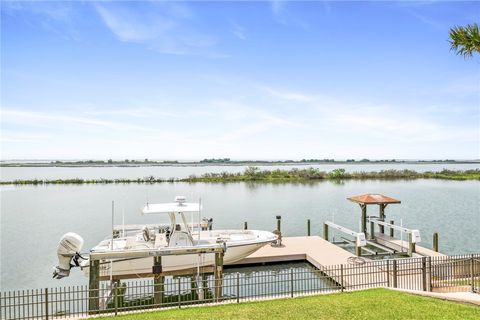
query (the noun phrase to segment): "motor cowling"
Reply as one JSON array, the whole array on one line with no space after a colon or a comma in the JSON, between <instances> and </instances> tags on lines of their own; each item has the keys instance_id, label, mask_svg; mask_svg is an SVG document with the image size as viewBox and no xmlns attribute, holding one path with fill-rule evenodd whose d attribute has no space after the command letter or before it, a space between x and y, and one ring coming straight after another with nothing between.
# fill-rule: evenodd
<instances>
[{"instance_id":1,"label":"motor cowling","mask_svg":"<svg viewBox=\"0 0 480 320\"><path fill-rule=\"evenodd\" d=\"M81 258L80 253L82 249L84 242L83 238L79 235L73 232L69 232L62 236L58 245L57 251L58 261L58 266L54 267L53 278L60 279L69 276L70 270L72 266L78 265L78 258ZM72 264L72 259L74 263Z\"/></svg>"}]
</instances>

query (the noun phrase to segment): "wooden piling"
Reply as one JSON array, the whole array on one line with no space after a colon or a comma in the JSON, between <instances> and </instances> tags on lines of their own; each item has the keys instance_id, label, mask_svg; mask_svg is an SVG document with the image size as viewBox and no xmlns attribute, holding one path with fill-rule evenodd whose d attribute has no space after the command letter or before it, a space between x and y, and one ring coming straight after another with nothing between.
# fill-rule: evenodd
<instances>
[{"instance_id":1,"label":"wooden piling","mask_svg":"<svg viewBox=\"0 0 480 320\"><path fill-rule=\"evenodd\" d=\"M277 215L276 217L277 221L277 230L280 231L281 231L281 215Z\"/></svg>"},{"instance_id":2,"label":"wooden piling","mask_svg":"<svg viewBox=\"0 0 480 320\"><path fill-rule=\"evenodd\" d=\"M373 221L370 221L370 232L369 236L370 240L374 240L375 238L375 226Z\"/></svg>"},{"instance_id":3,"label":"wooden piling","mask_svg":"<svg viewBox=\"0 0 480 320\"><path fill-rule=\"evenodd\" d=\"M154 303L156 306L160 306L163 302L164 286L164 276L161 275L162 269L162 257L160 256L156 256L152 259L154 259L154 264L152 269L154 276Z\"/></svg>"},{"instance_id":4,"label":"wooden piling","mask_svg":"<svg viewBox=\"0 0 480 320\"><path fill-rule=\"evenodd\" d=\"M385 210L386 204L382 203L380 204L379 205L379 220L381 221L385 221ZM383 234L384 234L384 226L379 225L379 232Z\"/></svg>"},{"instance_id":5,"label":"wooden piling","mask_svg":"<svg viewBox=\"0 0 480 320\"><path fill-rule=\"evenodd\" d=\"M215 297L216 301L220 301L222 297L223 277L223 263L224 253L222 252L218 252L216 253L215 254L215 265L214 274L215 282L214 280L215 286Z\"/></svg>"},{"instance_id":6,"label":"wooden piling","mask_svg":"<svg viewBox=\"0 0 480 320\"><path fill-rule=\"evenodd\" d=\"M433 235L433 251L438 252L439 252L439 236L438 232L435 232Z\"/></svg>"},{"instance_id":7,"label":"wooden piling","mask_svg":"<svg viewBox=\"0 0 480 320\"><path fill-rule=\"evenodd\" d=\"M90 260L89 275L89 297L88 308L89 314L94 314L98 312L99 308L99 283L100 285L99 277L100 275L99 260Z\"/></svg>"},{"instance_id":8,"label":"wooden piling","mask_svg":"<svg viewBox=\"0 0 480 320\"><path fill-rule=\"evenodd\" d=\"M244 224L244 230L247 230L248 228L248 222L245 221Z\"/></svg>"},{"instance_id":9,"label":"wooden piling","mask_svg":"<svg viewBox=\"0 0 480 320\"><path fill-rule=\"evenodd\" d=\"M390 237L392 237L393 239L394 235L394 229L392 228L390 228ZM390 220L390 224L393 225L394 225L394 220Z\"/></svg>"},{"instance_id":10,"label":"wooden piling","mask_svg":"<svg viewBox=\"0 0 480 320\"><path fill-rule=\"evenodd\" d=\"M329 233L329 228L327 224L324 223L323 228L323 238L328 241L329 241L329 236L328 231Z\"/></svg>"},{"instance_id":11,"label":"wooden piling","mask_svg":"<svg viewBox=\"0 0 480 320\"><path fill-rule=\"evenodd\" d=\"M408 251L407 253L409 257L412 257L415 252L415 243L412 242L413 238L412 233L409 232L408 235Z\"/></svg>"},{"instance_id":12,"label":"wooden piling","mask_svg":"<svg viewBox=\"0 0 480 320\"><path fill-rule=\"evenodd\" d=\"M360 204L361 210L362 211L361 216L361 228L360 232L367 234L367 206L364 204Z\"/></svg>"},{"instance_id":13,"label":"wooden piling","mask_svg":"<svg viewBox=\"0 0 480 320\"><path fill-rule=\"evenodd\" d=\"M307 219L307 236L310 236L311 234L311 223L310 219Z\"/></svg>"}]
</instances>

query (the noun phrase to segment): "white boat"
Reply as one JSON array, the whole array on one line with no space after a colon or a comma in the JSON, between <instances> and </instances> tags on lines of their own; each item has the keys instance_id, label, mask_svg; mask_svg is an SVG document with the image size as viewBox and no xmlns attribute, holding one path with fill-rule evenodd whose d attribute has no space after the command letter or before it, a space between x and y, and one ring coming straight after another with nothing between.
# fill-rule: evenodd
<instances>
[{"instance_id":1,"label":"white boat","mask_svg":"<svg viewBox=\"0 0 480 320\"><path fill-rule=\"evenodd\" d=\"M90 250L90 253L110 255L114 254L115 259L100 260L100 276L107 277L125 278L152 274L153 256L138 258L133 258L137 252L146 252L155 253L156 251L167 250L206 248L223 245L225 249L224 258L224 264L236 262L248 256L266 244L276 240L277 236L270 232L257 230L209 230L208 225L209 221L201 220L201 203L186 203L184 197L176 197L175 203L148 204L142 209L142 214L161 214L168 215L170 223L166 225L123 225L113 229L113 235L102 241ZM87 276L89 271L89 259L79 262L82 258L79 253L84 240L76 234L68 233L61 239L58 250L59 264L55 269L54 278L61 278L69 275L70 268L76 265L81 267ZM178 254L162 256L162 271L167 272L215 265L215 254ZM198 219L198 224L188 224L185 215L186 214L197 215Z\"/></svg>"}]
</instances>

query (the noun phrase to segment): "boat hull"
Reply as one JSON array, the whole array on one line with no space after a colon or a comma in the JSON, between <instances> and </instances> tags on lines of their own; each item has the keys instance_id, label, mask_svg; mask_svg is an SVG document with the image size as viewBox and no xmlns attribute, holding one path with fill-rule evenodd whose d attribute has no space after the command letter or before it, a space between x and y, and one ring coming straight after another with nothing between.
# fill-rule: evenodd
<instances>
[{"instance_id":1,"label":"boat hull","mask_svg":"<svg viewBox=\"0 0 480 320\"><path fill-rule=\"evenodd\" d=\"M152 275L153 257L142 258L119 260L114 260L113 262L105 261L101 261L100 270L100 277L105 278L105 277L120 278L142 277ZM212 266L215 264L215 254L204 254L202 255L192 254L184 255L163 256L161 260L162 268L162 272L168 272L186 270L194 268ZM227 249L224 256L224 264L234 263L241 260L255 252L269 242L257 242L248 244L236 245L227 245ZM86 277L89 273L89 267L82 267Z\"/></svg>"}]
</instances>

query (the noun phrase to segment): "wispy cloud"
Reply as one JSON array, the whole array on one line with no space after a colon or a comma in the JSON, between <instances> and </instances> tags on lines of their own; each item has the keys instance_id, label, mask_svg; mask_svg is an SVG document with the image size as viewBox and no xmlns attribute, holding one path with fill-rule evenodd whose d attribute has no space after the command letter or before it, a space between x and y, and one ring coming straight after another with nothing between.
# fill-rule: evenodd
<instances>
[{"instance_id":1,"label":"wispy cloud","mask_svg":"<svg viewBox=\"0 0 480 320\"><path fill-rule=\"evenodd\" d=\"M241 40L247 40L246 31L244 27L240 25L236 22L232 20L230 21L231 27L231 31L235 36Z\"/></svg>"},{"instance_id":2,"label":"wispy cloud","mask_svg":"<svg viewBox=\"0 0 480 320\"><path fill-rule=\"evenodd\" d=\"M215 58L226 56L212 50L218 41L216 37L210 34L200 31L192 25L193 14L188 6L178 3L169 3L159 2L155 3L143 4L142 6L126 7L121 3L109 3L95 4L95 7L102 20L112 33L121 41L142 44L153 50L157 51L161 53L179 55L201 55Z\"/></svg>"},{"instance_id":3,"label":"wispy cloud","mask_svg":"<svg viewBox=\"0 0 480 320\"><path fill-rule=\"evenodd\" d=\"M310 102L315 100L315 96L299 92L288 91L284 90L274 89L270 87L260 87L265 91L271 96L275 98L291 101L302 102Z\"/></svg>"},{"instance_id":4,"label":"wispy cloud","mask_svg":"<svg viewBox=\"0 0 480 320\"><path fill-rule=\"evenodd\" d=\"M1 115L2 119L2 123L15 123L24 126L56 126L65 125L69 126L76 125L81 125L103 129L128 130L151 131L151 129L145 127L114 121L100 119L92 117L88 117L76 115L67 115L56 112L57 113L29 111L21 111L13 109L8 109L2 108Z\"/></svg>"}]
</instances>

